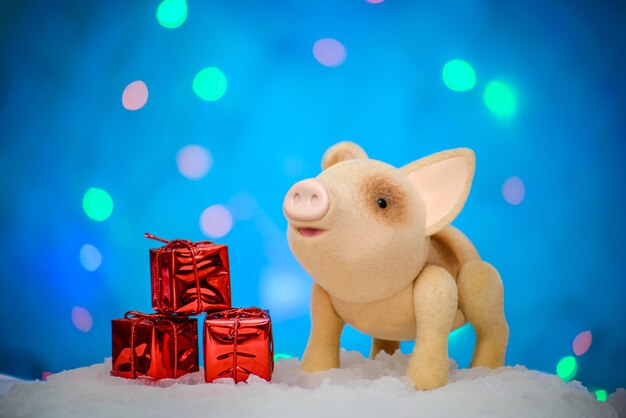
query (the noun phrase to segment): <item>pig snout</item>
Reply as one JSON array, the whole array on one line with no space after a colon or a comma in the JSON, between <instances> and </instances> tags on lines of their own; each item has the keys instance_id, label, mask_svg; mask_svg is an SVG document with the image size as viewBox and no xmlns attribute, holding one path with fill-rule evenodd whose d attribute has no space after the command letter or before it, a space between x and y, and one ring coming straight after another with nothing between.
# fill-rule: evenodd
<instances>
[{"instance_id":1,"label":"pig snout","mask_svg":"<svg viewBox=\"0 0 626 418\"><path fill-rule=\"evenodd\" d=\"M328 211L330 202L328 194L323 185L312 179L308 179L299 182L293 185L285 197L283 204L284 213L288 218L296 220L311 221L317 220L323 217Z\"/></svg>"}]
</instances>

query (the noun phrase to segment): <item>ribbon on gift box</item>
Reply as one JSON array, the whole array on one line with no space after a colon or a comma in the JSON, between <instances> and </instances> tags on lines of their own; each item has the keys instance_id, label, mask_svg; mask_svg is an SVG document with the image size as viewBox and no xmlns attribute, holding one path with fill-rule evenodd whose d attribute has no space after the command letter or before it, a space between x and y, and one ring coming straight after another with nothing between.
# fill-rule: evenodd
<instances>
[{"instance_id":1,"label":"ribbon on gift box","mask_svg":"<svg viewBox=\"0 0 626 418\"><path fill-rule=\"evenodd\" d=\"M250 371L238 366L237 361L239 356L250 357L255 357L255 355L250 353L240 353L237 348L239 341L239 329L241 325L240 320L243 318L269 318L269 314L265 311L255 307L249 308L234 308L207 315L207 319L227 318L235 320L230 327L228 334L224 336L228 341L232 341L233 345L233 349L232 353L227 354L217 357L219 361L232 355L232 368L220 372L221 377L232 373L233 380L237 381L237 371L240 369L250 375ZM270 358L271 363L270 374L273 370L273 340L270 334L269 338L270 344ZM248 336L248 340L256 336Z\"/></svg>"},{"instance_id":2,"label":"ribbon on gift box","mask_svg":"<svg viewBox=\"0 0 626 418\"><path fill-rule=\"evenodd\" d=\"M196 257L198 245L209 245L214 243L210 241L200 241L194 242L187 240L178 239L170 241L160 238L145 232L144 237L165 243L166 245L156 250L156 260L157 266L156 270L157 274L156 281L156 292L159 297L157 298L158 310L162 311L162 305L160 261L162 251L184 248L190 251L192 260L194 279L196 284L197 300L197 311L202 312L202 294L200 281L198 273L198 269Z\"/></svg>"},{"instance_id":3,"label":"ribbon on gift box","mask_svg":"<svg viewBox=\"0 0 626 418\"><path fill-rule=\"evenodd\" d=\"M142 322L147 322L151 324L155 324L160 321L168 323L172 328L173 332L174 356L174 369L173 378L177 378L178 360L178 328L175 322L173 321L165 315L156 313L154 314L147 314L136 311L128 311L123 317L131 321L130 344L131 357L130 355L132 377L133 379L137 378L136 367L135 368L136 358L135 342L136 338L136 326ZM186 316L180 316L181 319L186 319Z\"/></svg>"}]
</instances>

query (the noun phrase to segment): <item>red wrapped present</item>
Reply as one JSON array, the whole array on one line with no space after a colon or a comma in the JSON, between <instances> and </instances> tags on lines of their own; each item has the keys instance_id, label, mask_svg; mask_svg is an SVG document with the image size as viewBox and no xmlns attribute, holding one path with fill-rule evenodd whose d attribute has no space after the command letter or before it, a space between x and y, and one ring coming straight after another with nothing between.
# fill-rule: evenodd
<instances>
[{"instance_id":1,"label":"red wrapped present","mask_svg":"<svg viewBox=\"0 0 626 418\"><path fill-rule=\"evenodd\" d=\"M232 309L207 315L204 322L204 360L205 382L211 382L218 378L231 377L235 382L246 381L250 374L254 374L270 382L274 366L273 355L273 340L270 316L267 312L257 308L247 308L243 309Z\"/></svg>"},{"instance_id":2,"label":"red wrapped present","mask_svg":"<svg viewBox=\"0 0 626 418\"><path fill-rule=\"evenodd\" d=\"M184 316L169 316L161 314L145 314L131 310L125 314L124 318L112 320L112 375L127 378L136 378L140 376L146 376L154 379L171 378L177 378L188 373L199 371L198 354L198 342L197 319Z\"/></svg>"},{"instance_id":3,"label":"red wrapped present","mask_svg":"<svg viewBox=\"0 0 626 418\"><path fill-rule=\"evenodd\" d=\"M152 301L152 308L158 312L167 314L176 313L194 315L204 312L221 310L231 308L230 276L227 246L213 243L209 241L192 242L185 240L178 240L168 241L145 233L145 237L168 243L163 247L150 250Z\"/></svg>"}]
</instances>

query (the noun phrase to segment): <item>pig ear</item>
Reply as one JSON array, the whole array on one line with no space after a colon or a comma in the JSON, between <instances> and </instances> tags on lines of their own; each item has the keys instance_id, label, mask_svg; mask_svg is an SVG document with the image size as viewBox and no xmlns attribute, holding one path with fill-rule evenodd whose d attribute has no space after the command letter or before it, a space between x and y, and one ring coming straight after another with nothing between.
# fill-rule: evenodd
<instances>
[{"instance_id":1,"label":"pig ear","mask_svg":"<svg viewBox=\"0 0 626 418\"><path fill-rule=\"evenodd\" d=\"M434 154L411 163L400 169L419 192L424 202L425 210L426 235L430 236L438 232L453 221L463 208L469 193L475 169L475 156L472 150L465 148L460 148Z\"/></svg>"},{"instance_id":2,"label":"pig ear","mask_svg":"<svg viewBox=\"0 0 626 418\"><path fill-rule=\"evenodd\" d=\"M364 150L358 145L352 142L344 141L331 146L324 154L321 165L322 171L339 162L351 159L364 159L368 157Z\"/></svg>"}]
</instances>

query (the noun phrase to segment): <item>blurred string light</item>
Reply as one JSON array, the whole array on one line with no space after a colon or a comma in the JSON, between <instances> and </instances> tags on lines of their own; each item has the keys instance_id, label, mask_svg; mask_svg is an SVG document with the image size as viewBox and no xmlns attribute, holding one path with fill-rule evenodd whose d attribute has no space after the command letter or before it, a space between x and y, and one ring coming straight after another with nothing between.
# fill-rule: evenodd
<instances>
[{"instance_id":1,"label":"blurred string light","mask_svg":"<svg viewBox=\"0 0 626 418\"><path fill-rule=\"evenodd\" d=\"M186 0L163 0L157 8L156 17L159 23L165 28L172 29L179 27L184 23L187 17L187 12L188 12Z\"/></svg>"},{"instance_id":2,"label":"blurred string light","mask_svg":"<svg viewBox=\"0 0 626 418\"><path fill-rule=\"evenodd\" d=\"M192 84L193 90L197 96L206 101L215 101L220 99L225 94L227 87L227 80L223 72L216 67L208 67L200 71L195 77Z\"/></svg>"},{"instance_id":3,"label":"blurred string light","mask_svg":"<svg viewBox=\"0 0 626 418\"><path fill-rule=\"evenodd\" d=\"M459 59L455 59L446 63L443 68L442 75L443 80L447 87L454 91L460 92L472 89L476 83L476 75L474 70L471 65L467 62Z\"/></svg>"},{"instance_id":4,"label":"blurred string light","mask_svg":"<svg viewBox=\"0 0 626 418\"><path fill-rule=\"evenodd\" d=\"M601 402L606 402L608 398L608 395L606 390L602 389L599 389L594 392L597 400Z\"/></svg>"},{"instance_id":5,"label":"blurred string light","mask_svg":"<svg viewBox=\"0 0 626 418\"><path fill-rule=\"evenodd\" d=\"M517 100L514 91L507 85L499 81L491 81L485 89L483 97L485 103L492 112L498 116L503 117L510 117L514 115L517 109Z\"/></svg>"},{"instance_id":6,"label":"blurred string light","mask_svg":"<svg viewBox=\"0 0 626 418\"><path fill-rule=\"evenodd\" d=\"M89 332L92 328L93 324L93 320L90 313L87 309L77 306L71 309L71 319L74 326L79 330L83 332Z\"/></svg>"},{"instance_id":7,"label":"blurred string light","mask_svg":"<svg viewBox=\"0 0 626 418\"><path fill-rule=\"evenodd\" d=\"M136 80L127 85L123 92L122 97L122 103L125 109L133 111L138 110L142 108L146 103L148 99L148 90L146 84L140 80Z\"/></svg>"},{"instance_id":8,"label":"blurred string light","mask_svg":"<svg viewBox=\"0 0 626 418\"><path fill-rule=\"evenodd\" d=\"M200 228L204 234L211 238L220 238L226 235L231 230L233 223L232 217L228 209L221 205L212 205L205 209L200 216Z\"/></svg>"},{"instance_id":9,"label":"blurred string light","mask_svg":"<svg viewBox=\"0 0 626 418\"><path fill-rule=\"evenodd\" d=\"M275 353L274 356L274 362L278 361L280 359L289 359L294 357L288 354L282 353Z\"/></svg>"},{"instance_id":10,"label":"blurred string light","mask_svg":"<svg viewBox=\"0 0 626 418\"><path fill-rule=\"evenodd\" d=\"M212 155L207 149L199 145L188 145L181 148L176 155L176 165L181 174L187 178L193 180L204 178L211 168L213 163Z\"/></svg>"},{"instance_id":11,"label":"blurred string light","mask_svg":"<svg viewBox=\"0 0 626 418\"><path fill-rule=\"evenodd\" d=\"M566 356L559 361L556 368L557 374L559 377L565 381L569 381L573 379L577 372L577 362L574 356Z\"/></svg>"},{"instance_id":12,"label":"blurred string light","mask_svg":"<svg viewBox=\"0 0 626 418\"><path fill-rule=\"evenodd\" d=\"M347 53L346 54L346 49L342 43L335 39L331 38L322 38L315 42L313 46L313 54L316 60L321 64L328 67L336 67L341 65L345 61Z\"/></svg>"},{"instance_id":13,"label":"blurred string light","mask_svg":"<svg viewBox=\"0 0 626 418\"><path fill-rule=\"evenodd\" d=\"M505 201L512 205L518 205L522 203L525 197L525 186L523 182L520 177L516 176L512 176L504 181L501 190L502 195Z\"/></svg>"},{"instance_id":14,"label":"blurred string light","mask_svg":"<svg viewBox=\"0 0 626 418\"><path fill-rule=\"evenodd\" d=\"M79 254L79 258L82 266L88 271L93 271L97 270L100 266L102 261L102 256L98 249L94 246L90 244L86 244L82 246Z\"/></svg>"},{"instance_id":15,"label":"blurred string light","mask_svg":"<svg viewBox=\"0 0 626 418\"><path fill-rule=\"evenodd\" d=\"M90 188L85 192L83 199L83 208L88 217L97 221L104 221L110 216L113 210L113 201L110 195L104 190L97 188Z\"/></svg>"},{"instance_id":16,"label":"blurred string light","mask_svg":"<svg viewBox=\"0 0 626 418\"><path fill-rule=\"evenodd\" d=\"M576 355L580 356L586 353L589 349L592 343L592 336L591 332L587 330L580 333L574 338L572 345L573 350Z\"/></svg>"}]
</instances>

